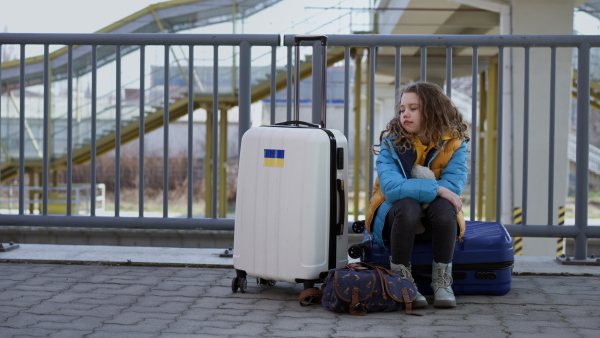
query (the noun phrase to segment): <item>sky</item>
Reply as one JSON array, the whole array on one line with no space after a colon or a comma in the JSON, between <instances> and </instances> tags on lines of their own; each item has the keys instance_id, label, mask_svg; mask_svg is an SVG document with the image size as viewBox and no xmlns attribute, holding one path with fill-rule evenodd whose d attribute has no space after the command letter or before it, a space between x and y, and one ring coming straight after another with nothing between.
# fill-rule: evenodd
<instances>
[{"instance_id":1,"label":"sky","mask_svg":"<svg viewBox=\"0 0 600 338\"><path fill-rule=\"evenodd\" d=\"M12 33L92 33L141 9L155 3L162 2L158 0L102 0L98 1L80 0L0 0L3 5L0 14L0 30ZM340 2L346 7L364 5L369 0L284 0L281 4L276 4L270 12L276 11L282 15L269 15L267 20L261 19L244 26L245 32L254 29L253 33L273 33L274 26L279 30L292 27L294 21L299 22L302 16L312 16L319 21L319 12L328 12L322 14L321 21L325 21L327 17L336 17L341 14L335 10L323 11L313 7L337 6ZM581 34L599 34L600 30L598 20L585 13L575 13L575 29ZM232 33L231 25L220 25L218 33ZM291 13L300 13L295 20ZM306 26L302 30L311 29Z\"/></svg>"},{"instance_id":2,"label":"sky","mask_svg":"<svg viewBox=\"0 0 600 338\"><path fill-rule=\"evenodd\" d=\"M97 1L81 0L0 0L0 3L6 3L0 12L0 28L3 32L18 33L92 33L148 6L163 1L157 0L101 0ZM273 27L280 29L289 27L295 22L299 22L303 17L312 16L319 20L319 13L324 11L313 7L335 6L341 3L346 7L364 5L371 0L285 0L272 7L271 14L265 19L255 20L250 28L248 24L244 29L246 33L253 28L258 31L250 33L273 33ZM232 33L232 27L231 24L217 27L219 33ZM327 14L331 17L337 17L336 10L329 10ZM296 19L289 13L297 13ZM282 15L273 15L273 10ZM242 28L237 28L239 33Z\"/></svg>"},{"instance_id":3,"label":"sky","mask_svg":"<svg viewBox=\"0 0 600 338\"><path fill-rule=\"evenodd\" d=\"M3 31L13 33L92 33L147 6L161 1L153 0L103 0L99 1L63 0L21 0L17 1L1 0L6 3L0 13L0 24Z\"/></svg>"}]
</instances>

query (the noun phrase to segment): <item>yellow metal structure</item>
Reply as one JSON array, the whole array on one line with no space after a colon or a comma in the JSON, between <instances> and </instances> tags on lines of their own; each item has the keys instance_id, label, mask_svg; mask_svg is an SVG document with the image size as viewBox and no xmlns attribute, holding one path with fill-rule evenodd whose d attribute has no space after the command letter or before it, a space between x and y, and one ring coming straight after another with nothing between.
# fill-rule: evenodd
<instances>
[{"instance_id":1,"label":"yellow metal structure","mask_svg":"<svg viewBox=\"0 0 600 338\"><path fill-rule=\"evenodd\" d=\"M517 255L523 255L523 238L521 237L514 237L513 240L514 254ZM521 224L522 222L522 208L516 206L513 210L513 224Z\"/></svg>"},{"instance_id":2,"label":"yellow metal structure","mask_svg":"<svg viewBox=\"0 0 600 338\"><path fill-rule=\"evenodd\" d=\"M497 120L498 116L497 112L498 102L498 62L497 58L493 58L490 62L490 66L488 72L486 99L486 110L485 149L485 165L483 169L485 174L485 221L491 221L496 219L496 189L497 175L496 171L497 147Z\"/></svg>"},{"instance_id":3,"label":"yellow metal structure","mask_svg":"<svg viewBox=\"0 0 600 338\"><path fill-rule=\"evenodd\" d=\"M565 249L565 243L566 239L564 238L557 238L556 256L558 257L564 255L562 254L566 254ZM559 207L558 216L558 225L564 225L565 223L565 215L566 209L563 205Z\"/></svg>"}]
</instances>

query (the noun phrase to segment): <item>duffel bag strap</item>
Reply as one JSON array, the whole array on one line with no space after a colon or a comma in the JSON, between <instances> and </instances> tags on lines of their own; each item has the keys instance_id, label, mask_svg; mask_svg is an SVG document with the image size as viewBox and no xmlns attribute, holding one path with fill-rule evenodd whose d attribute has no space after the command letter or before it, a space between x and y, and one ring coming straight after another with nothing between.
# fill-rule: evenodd
<instances>
[{"instance_id":1,"label":"duffel bag strap","mask_svg":"<svg viewBox=\"0 0 600 338\"><path fill-rule=\"evenodd\" d=\"M319 289L315 288L309 288L302 291L299 296L299 301L300 305L305 306L307 306L313 304L322 304L322 301L323 291Z\"/></svg>"},{"instance_id":2,"label":"duffel bag strap","mask_svg":"<svg viewBox=\"0 0 600 338\"><path fill-rule=\"evenodd\" d=\"M362 316L366 315L366 311L357 310L359 309L357 308L361 305L359 301L360 292L360 288L356 287L354 287L352 291L351 300L349 311L352 315L357 315Z\"/></svg>"},{"instance_id":3,"label":"duffel bag strap","mask_svg":"<svg viewBox=\"0 0 600 338\"><path fill-rule=\"evenodd\" d=\"M423 316L423 314L414 313L412 310L412 301L410 298L408 291L406 287L405 287L401 289L402 295L405 305L405 310L406 314L418 316Z\"/></svg>"}]
</instances>

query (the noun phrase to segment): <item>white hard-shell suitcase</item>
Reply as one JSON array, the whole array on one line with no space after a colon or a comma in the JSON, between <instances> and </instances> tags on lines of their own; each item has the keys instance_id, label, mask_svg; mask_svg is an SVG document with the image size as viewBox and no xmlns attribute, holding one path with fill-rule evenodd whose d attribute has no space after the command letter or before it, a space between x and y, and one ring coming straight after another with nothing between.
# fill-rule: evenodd
<instances>
[{"instance_id":1,"label":"white hard-shell suitcase","mask_svg":"<svg viewBox=\"0 0 600 338\"><path fill-rule=\"evenodd\" d=\"M246 292L247 276L255 276L260 284L274 285L276 281L304 283L305 287L312 287L319 279L320 272L347 264L347 191L344 186L347 181L347 139L339 130L327 129L320 125L298 121L297 105L294 114L295 120L276 125L251 128L243 135L240 152L235 221L233 263L237 273L232 283L232 290ZM320 39L325 42L322 49L326 54L326 37L300 36L295 39L296 50L302 40ZM294 87L298 98L298 86ZM327 62L325 54L323 65ZM325 111L323 106L323 123Z\"/></svg>"}]
</instances>

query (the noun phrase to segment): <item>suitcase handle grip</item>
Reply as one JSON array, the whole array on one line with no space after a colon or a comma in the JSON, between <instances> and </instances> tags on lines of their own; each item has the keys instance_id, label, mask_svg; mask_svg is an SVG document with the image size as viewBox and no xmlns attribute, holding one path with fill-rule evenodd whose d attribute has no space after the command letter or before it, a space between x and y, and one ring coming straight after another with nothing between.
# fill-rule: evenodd
<instances>
[{"instance_id":1,"label":"suitcase handle grip","mask_svg":"<svg viewBox=\"0 0 600 338\"><path fill-rule=\"evenodd\" d=\"M302 121L286 121L284 122L277 123L274 125L289 125L298 126L302 125L307 127L320 128L322 126L315 124Z\"/></svg>"},{"instance_id":2,"label":"suitcase handle grip","mask_svg":"<svg viewBox=\"0 0 600 338\"><path fill-rule=\"evenodd\" d=\"M298 35L294 36L294 42L295 46L296 46L300 45L301 41L313 41L320 40L322 46L326 46L327 44L327 36L323 35Z\"/></svg>"},{"instance_id":3,"label":"suitcase handle grip","mask_svg":"<svg viewBox=\"0 0 600 338\"><path fill-rule=\"evenodd\" d=\"M345 223L345 200L344 185L344 181L340 179L337 179L337 187L339 206L339 210L338 221L336 225L337 227L338 225L338 235L342 235L344 233Z\"/></svg>"}]
</instances>

